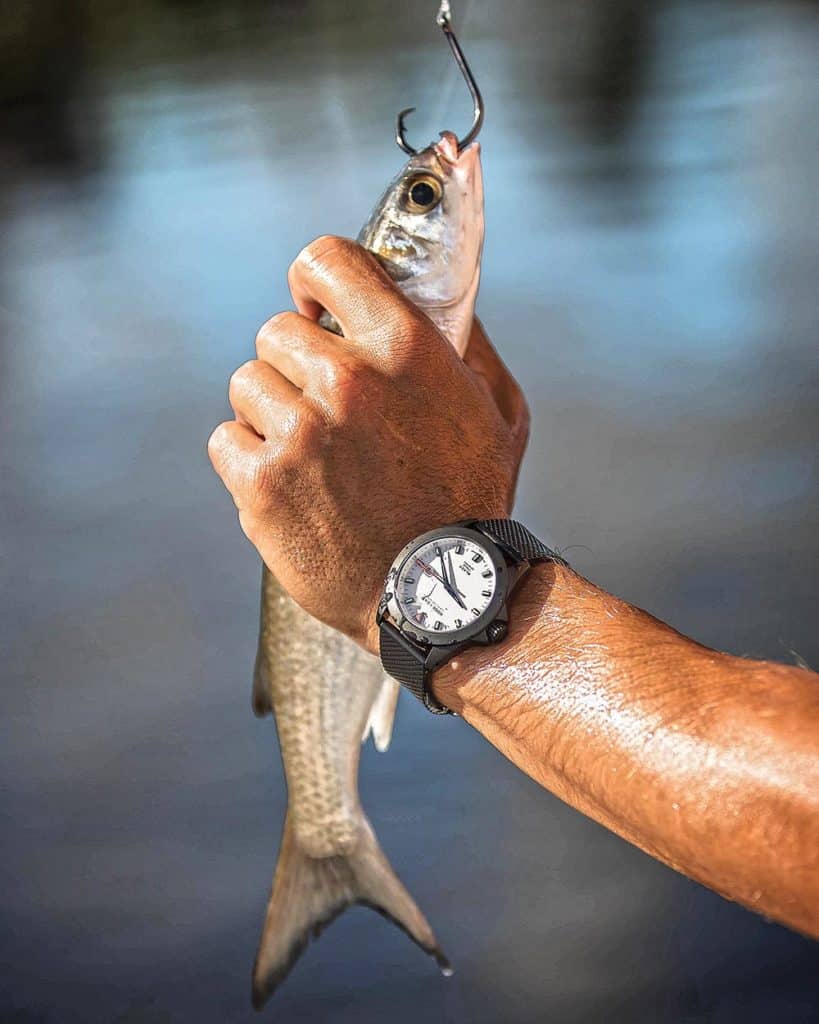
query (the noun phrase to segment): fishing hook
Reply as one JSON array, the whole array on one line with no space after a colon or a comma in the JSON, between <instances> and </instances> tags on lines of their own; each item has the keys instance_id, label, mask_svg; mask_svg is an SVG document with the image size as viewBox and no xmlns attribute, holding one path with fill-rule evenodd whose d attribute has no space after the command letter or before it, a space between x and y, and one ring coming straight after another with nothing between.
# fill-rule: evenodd
<instances>
[{"instance_id":1,"label":"fishing hook","mask_svg":"<svg viewBox=\"0 0 819 1024\"><path fill-rule=\"evenodd\" d=\"M482 126L484 115L482 96L452 28L451 13L449 0L442 0L435 22L442 29L459 68L469 89L473 102L473 123L471 129L463 139L459 139L457 144L459 152L467 147L477 136ZM396 143L407 155L415 155L419 152L408 144L405 134L405 118L417 108L411 107L403 110L398 114L396 122Z\"/></svg>"}]
</instances>

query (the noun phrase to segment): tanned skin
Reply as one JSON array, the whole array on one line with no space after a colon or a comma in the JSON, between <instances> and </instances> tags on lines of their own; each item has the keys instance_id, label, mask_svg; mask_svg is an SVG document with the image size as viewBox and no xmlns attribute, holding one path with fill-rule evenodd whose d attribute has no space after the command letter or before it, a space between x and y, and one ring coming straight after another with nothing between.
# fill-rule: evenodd
<instances>
[{"instance_id":1,"label":"tanned skin","mask_svg":"<svg viewBox=\"0 0 819 1024\"><path fill-rule=\"evenodd\" d=\"M563 800L667 864L738 902L814 937L819 937L819 676L806 670L733 657L703 647L561 566L542 563L526 574L510 600L510 630L503 644L471 648L435 672L431 687L438 700L455 710L525 772ZM387 569L402 546L423 531L466 518L508 516L528 432L528 409L519 388L476 322L463 363L427 317L404 298L370 255L348 240L324 236L303 250L289 270L289 284L298 312L278 314L259 331L256 358L231 378L230 399L237 418L216 428L209 443L210 458L237 504L242 528L285 588L305 609L376 653L378 642L375 613ZM323 308L332 313L345 332L342 339L315 323Z\"/></svg>"}]
</instances>

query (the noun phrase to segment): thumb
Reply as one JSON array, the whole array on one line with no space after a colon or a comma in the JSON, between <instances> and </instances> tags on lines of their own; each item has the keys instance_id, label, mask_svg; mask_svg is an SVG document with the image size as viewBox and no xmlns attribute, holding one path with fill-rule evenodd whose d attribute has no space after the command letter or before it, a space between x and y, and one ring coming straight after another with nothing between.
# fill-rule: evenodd
<instances>
[{"instance_id":1,"label":"thumb","mask_svg":"<svg viewBox=\"0 0 819 1024\"><path fill-rule=\"evenodd\" d=\"M473 321L473 325L464 359L465 364L476 374L496 405L511 431L517 449L516 454L518 459L522 458L528 440L530 417L527 403L520 387L488 339L477 316Z\"/></svg>"}]
</instances>

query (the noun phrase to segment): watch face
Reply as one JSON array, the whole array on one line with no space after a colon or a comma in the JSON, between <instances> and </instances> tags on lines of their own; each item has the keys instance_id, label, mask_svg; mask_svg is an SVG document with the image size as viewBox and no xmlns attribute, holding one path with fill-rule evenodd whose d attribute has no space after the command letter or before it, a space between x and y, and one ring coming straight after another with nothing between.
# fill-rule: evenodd
<instances>
[{"instance_id":1,"label":"watch face","mask_svg":"<svg viewBox=\"0 0 819 1024\"><path fill-rule=\"evenodd\" d=\"M401 565L394 582L395 599L407 625L445 641L450 634L466 631L487 613L498 590L498 572L496 561L479 541L467 537L454 535L425 539L409 553Z\"/></svg>"}]
</instances>

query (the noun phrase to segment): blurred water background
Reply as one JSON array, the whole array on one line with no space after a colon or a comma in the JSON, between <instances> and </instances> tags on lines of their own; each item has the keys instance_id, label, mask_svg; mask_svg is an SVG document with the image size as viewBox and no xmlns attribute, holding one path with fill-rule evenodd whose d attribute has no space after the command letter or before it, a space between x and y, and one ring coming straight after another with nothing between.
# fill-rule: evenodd
<instances>
[{"instance_id":1,"label":"blurred water background","mask_svg":"<svg viewBox=\"0 0 819 1024\"><path fill-rule=\"evenodd\" d=\"M395 111L414 102L413 139L469 125L469 102L427 2L263 2L0 0L0 556L2 560L0 771L0 1020L7 1022L238 1022L250 1019L249 979L286 803L273 723L254 720L248 700L257 621L258 564L205 457L205 438L226 412L226 380L251 353L257 325L289 302L284 271L302 244L321 232L354 234L403 158L391 141ZM593 579L705 642L731 651L819 664L817 621L819 354L817 343L819 12L815 3L642 0L488 3L456 3L456 26L486 97L487 241L479 311L496 343L526 386L535 422L517 512ZM430 918L458 973L449 982L391 925L362 907L345 914L310 948L266 1012L271 1020L534 1022L803 1022L819 1020L819 947L684 880L539 790L462 723L434 720L403 699L390 753L363 752L362 799L395 866Z\"/></svg>"}]
</instances>

